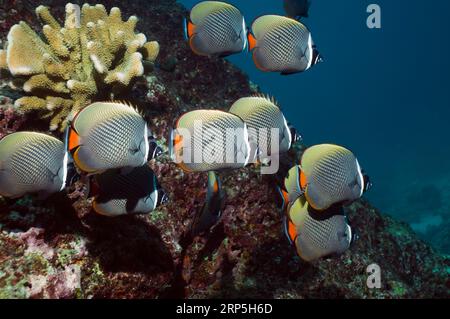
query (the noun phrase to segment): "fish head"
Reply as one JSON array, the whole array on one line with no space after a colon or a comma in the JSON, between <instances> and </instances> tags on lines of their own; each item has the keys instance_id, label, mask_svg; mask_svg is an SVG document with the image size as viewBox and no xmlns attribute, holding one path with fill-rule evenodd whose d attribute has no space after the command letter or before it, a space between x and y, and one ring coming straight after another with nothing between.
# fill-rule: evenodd
<instances>
[{"instance_id":1,"label":"fish head","mask_svg":"<svg viewBox=\"0 0 450 319\"><path fill-rule=\"evenodd\" d=\"M350 237L350 241L349 245L351 246L359 239L359 235L358 234L352 226L347 217L345 217L345 220L348 227L348 232Z\"/></svg>"},{"instance_id":2,"label":"fish head","mask_svg":"<svg viewBox=\"0 0 450 319\"><path fill-rule=\"evenodd\" d=\"M330 218L330 222L334 224L334 228L336 229L336 232L332 234L327 243L327 253L323 256L334 256L342 254L350 247L353 238L352 229L347 222L347 218L342 215L336 215Z\"/></svg>"},{"instance_id":3,"label":"fish head","mask_svg":"<svg viewBox=\"0 0 450 319\"><path fill-rule=\"evenodd\" d=\"M338 233L338 237L342 243L342 246L346 249L349 247L353 239L352 230L351 226L347 223L345 223L344 231L342 233Z\"/></svg>"},{"instance_id":4,"label":"fish head","mask_svg":"<svg viewBox=\"0 0 450 319\"><path fill-rule=\"evenodd\" d=\"M159 146L155 137L151 135L150 135L148 139L149 148L148 153L148 160L151 160L157 158L163 154L163 149Z\"/></svg>"},{"instance_id":5,"label":"fish head","mask_svg":"<svg viewBox=\"0 0 450 319\"><path fill-rule=\"evenodd\" d=\"M292 141L291 144L294 144L298 142L303 140L303 138L301 134L299 132L293 125L294 124L288 123L288 127L290 131Z\"/></svg>"},{"instance_id":6,"label":"fish head","mask_svg":"<svg viewBox=\"0 0 450 319\"><path fill-rule=\"evenodd\" d=\"M311 64L315 65L321 63L325 62L324 61L323 57L317 49L316 47L313 47L313 55L312 59L313 63Z\"/></svg>"},{"instance_id":7,"label":"fish head","mask_svg":"<svg viewBox=\"0 0 450 319\"><path fill-rule=\"evenodd\" d=\"M168 197L164 190L160 189L157 189L149 195L145 197L141 198L136 206L136 210L139 211L146 212L148 213L154 210L158 207L168 202Z\"/></svg>"},{"instance_id":8,"label":"fish head","mask_svg":"<svg viewBox=\"0 0 450 319\"><path fill-rule=\"evenodd\" d=\"M148 213L156 209L157 205L158 196L158 192L159 191L155 190L153 192L144 197L139 198L137 203L136 206L136 211L140 211Z\"/></svg>"},{"instance_id":9,"label":"fish head","mask_svg":"<svg viewBox=\"0 0 450 319\"><path fill-rule=\"evenodd\" d=\"M167 204L169 200L169 197L167 193L163 188L159 188L158 191L158 196L157 207L163 205Z\"/></svg>"},{"instance_id":10,"label":"fish head","mask_svg":"<svg viewBox=\"0 0 450 319\"><path fill-rule=\"evenodd\" d=\"M335 222L337 226L337 233L336 231L338 246L340 250L340 251L344 251L349 247L351 242L352 242L353 234L352 228L348 222L347 216L343 215L335 215L333 218L335 219L334 223Z\"/></svg>"},{"instance_id":11,"label":"fish head","mask_svg":"<svg viewBox=\"0 0 450 319\"><path fill-rule=\"evenodd\" d=\"M373 182L372 182L370 177L365 171L361 169L360 172L361 172L361 176L363 183L363 193L364 193L370 190L373 186Z\"/></svg>"},{"instance_id":12,"label":"fish head","mask_svg":"<svg viewBox=\"0 0 450 319\"><path fill-rule=\"evenodd\" d=\"M138 158L144 157L144 163L151 159L153 159L149 156L153 154L150 153L150 142L152 137L148 128L146 124L144 130L144 136L142 137L138 143L138 147L133 152L132 150L132 155L137 157Z\"/></svg>"},{"instance_id":13,"label":"fish head","mask_svg":"<svg viewBox=\"0 0 450 319\"><path fill-rule=\"evenodd\" d=\"M372 183L369 176L363 171L357 159L354 160L356 160L357 174L357 178L358 184L360 188L360 192L359 197L360 197L366 192L371 189L372 185Z\"/></svg>"}]
</instances>

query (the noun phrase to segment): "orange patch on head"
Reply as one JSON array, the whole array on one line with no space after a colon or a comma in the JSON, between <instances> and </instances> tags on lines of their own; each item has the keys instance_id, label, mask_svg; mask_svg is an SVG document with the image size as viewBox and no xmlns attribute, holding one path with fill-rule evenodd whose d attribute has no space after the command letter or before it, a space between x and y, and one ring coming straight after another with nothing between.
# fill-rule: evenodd
<instances>
[{"instance_id":1,"label":"orange patch on head","mask_svg":"<svg viewBox=\"0 0 450 319\"><path fill-rule=\"evenodd\" d=\"M193 23L189 21L187 27L187 29L188 37L191 38L195 31L196 27Z\"/></svg>"},{"instance_id":2,"label":"orange patch on head","mask_svg":"<svg viewBox=\"0 0 450 319\"><path fill-rule=\"evenodd\" d=\"M183 144L183 136L176 134L173 139L173 148L175 156L178 156L181 151Z\"/></svg>"},{"instance_id":3,"label":"orange patch on head","mask_svg":"<svg viewBox=\"0 0 450 319\"><path fill-rule=\"evenodd\" d=\"M174 146L176 146L181 143L182 143L183 139L183 137L181 135L177 134L176 134L174 138Z\"/></svg>"},{"instance_id":4,"label":"orange patch on head","mask_svg":"<svg viewBox=\"0 0 450 319\"><path fill-rule=\"evenodd\" d=\"M248 40L249 50L253 50L256 46L257 45L257 41L256 39L251 32L248 32L247 38Z\"/></svg>"},{"instance_id":5,"label":"orange patch on head","mask_svg":"<svg viewBox=\"0 0 450 319\"><path fill-rule=\"evenodd\" d=\"M282 190L282 195L284 199L286 207L287 207L287 206L289 202L289 197L288 192L287 192L284 190Z\"/></svg>"},{"instance_id":6,"label":"orange patch on head","mask_svg":"<svg viewBox=\"0 0 450 319\"><path fill-rule=\"evenodd\" d=\"M307 180L306 176L303 171L300 170L300 186L302 190L306 190L305 189L307 185Z\"/></svg>"},{"instance_id":7,"label":"orange patch on head","mask_svg":"<svg viewBox=\"0 0 450 319\"><path fill-rule=\"evenodd\" d=\"M294 244L298 236L296 227L291 220L289 220L288 225L288 232L290 239Z\"/></svg>"},{"instance_id":8,"label":"orange patch on head","mask_svg":"<svg viewBox=\"0 0 450 319\"><path fill-rule=\"evenodd\" d=\"M80 137L75 130L76 129L70 128L69 128L68 147L68 151L73 152L79 147L81 143L80 141Z\"/></svg>"}]
</instances>

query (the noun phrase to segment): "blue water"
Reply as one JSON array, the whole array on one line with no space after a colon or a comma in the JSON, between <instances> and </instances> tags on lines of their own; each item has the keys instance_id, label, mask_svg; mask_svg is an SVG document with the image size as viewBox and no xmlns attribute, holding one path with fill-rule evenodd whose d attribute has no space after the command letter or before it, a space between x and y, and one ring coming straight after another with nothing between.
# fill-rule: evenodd
<instances>
[{"instance_id":1,"label":"blue water","mask_svg":"<svg viewBox=\"0 0 450 319\"><path fill-rule=\"evenodd\" d=\"M448 20L450 1L444 0L425 1L413 0L356 0L336 1L312 0L310 17L303 22L311 29L315 43L327 61L305 73L284 77L277 74L267 74L256 69L249 54L233 56L228 59L247 73L252 81L259 85L263 91L276 97L288 118L303 135L307 144L331 142L346 146L354 151L374 182L374 188L367 196L377 207L412 223L438 216L450 216L450 30ZM282 0L229 0L244 13L248 26L258 16L271 13L284 14ZM368 29L366 8L371 3L380 4L382 12L382 29ZM440 205L433 205L434 196L428 192L439 192ZM183 4L190 9L198 0L182 0ZM427 190L421 190L428 186L436 186Z\"/></svg>"}]
</instances>

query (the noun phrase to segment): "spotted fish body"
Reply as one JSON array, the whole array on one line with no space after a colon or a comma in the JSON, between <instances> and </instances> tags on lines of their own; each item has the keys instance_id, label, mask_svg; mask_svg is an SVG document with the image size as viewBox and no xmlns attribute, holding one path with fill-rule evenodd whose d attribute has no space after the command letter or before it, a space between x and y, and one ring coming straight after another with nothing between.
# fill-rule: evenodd
<instances>
[{"instance_id":1,"label":"spotted fish body","mask_svg":"<svg viewBox=\"0 0 450 319\"><path fill-rule=\"evenodd\" d=\"M249 163L251 151L250 147L247 127L243 120L237 116L226 112L215 110L196 110L184 114L178 120L172 133L171 150L172 159L184 170L190 172L198 172L215 171L225 169L235 169L244 167Z\"/></svg>"},{"instance_id":2,"label":"spotted fish body","mask_svg":"<svg viewBox=\"0 0 450 319\"><path fill-rule=\"evenodd\" d=\"M364 189L364 180L360 166L357 159L352 152L345 148L340 146L328 144L323 144L308 148L302 155L301 162L302 185L305 189L305 195L310 205L317 210L324 210L335 204L340 203L352 202L362 196Z\"/></svg>"},{"instance_id":3,"label":"spotted fish body","mask_svg":"<svg viewBox=\"0 0 450 319\"><path fill-rule=\"evenodd\" d=\"M91 188L97 189L93 203L94 210L99 214L107 216L117 216L129 214L148 214L154 210L163 202L166 195L161 188L153 171L146 165L135 168L128 172L124 172L120 169L110 170L101 174L95 175Z\"/></svg>"},{"instance_id":4,"label":"spotted fish body","mask_svg":"<svg viewBox=\"0 0 450 319\"><path fill-rule=\"evenodd\" d=\"M285 223L285 230L288 237L296 247L298 255L307 262L311 262L321 258L344 253L350 246L352 239L352 230L348 223L344 213L331 214L328 218L318 218L316 213L311 208L303 195L293 203L288 212L288 217Z\"/></svg>"},{"instance_id":5,"label":"spotted fish body","mask_svg":"<svg viewBox=\"0 0 450 319\"><path fill-rule=\"evenodd\" d=\"M238 9L231 5L223 2L215 1L203 1L192 8L190 15L190 21L187 21L186 30L186 36L189 40L190 46L194 53L204 56L218 55L223 56L241 52L247 47L247 30L244 17Z\"/></svg>"},{"instance_id":6,"label":"spotted fish body","mask_svg":"<svg viewBox=\"0 0 450 319\"><path fill-rule=\"evenodd\" d=\"M133 108L125 104L113 102L98 102L90 105L84 109L76 116L71 125L68 144L69 149L73 155L74 161L78 168L84 172L93 174L105 171L104 170L125 167L138 167L147 162L149 151L149 136L151 135L145 121L139 113Z\"/></svg>"},{"instance_id":7,"label":"spotted fish body","mask_svg":"<svg viewBox=\"0 0 450 319\"><path fill-rule=\"evenodd\" d=\"M39 193L43 195L48 195L64 190L67 174L67 153L65 150L64 143L53 137L45 134L33 132L17 132L6 136L0 142L0 195L14 198L22 196L28 193Z\"/></svg>"},{"instance_id":8,"label":"spotted fish body","mask_svg":"<svg viewBox=\"0 0 450 319\"><path fill-rule=\"evenodd\" d=\"M270 99L266 97L257 96L241 98L231 106L229 112L238 116L244 120L248 127L250 140L256 143L259 153L269 157L272 155L286 152L290 149L292 141L291 131L283 114L278 106ZM277 130L278 142L275 147L278 149L272 149L272 130Z\"/></svg>"},{"instance_id":9,"label":"spotted fish body","mask_svg":"<svg viewBox=\"0 0 450 319\"><path fill-rule=\"evenodd\" d=\"M252 26L253 35L249 34L249 39L250 49L253 50L253 59L256 65L260 70L268 72L279 72L283 74L288 74L306 71L321 60L318 52L315 48L310 31L301 23L293 19L281 16L273 15L266 15L255 20Z\"/></svg>"}]
</instances>

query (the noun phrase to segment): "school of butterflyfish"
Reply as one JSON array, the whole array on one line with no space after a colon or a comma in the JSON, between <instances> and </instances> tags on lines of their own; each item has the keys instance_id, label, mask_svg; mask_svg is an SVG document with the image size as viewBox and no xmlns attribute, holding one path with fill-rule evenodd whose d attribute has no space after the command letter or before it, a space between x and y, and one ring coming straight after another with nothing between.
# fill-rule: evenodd
<instances>
[{"instance_id":1,"label":"school of butterflyfish","mask_svg":"<svg viewBox=\"0 0 450 319\"><path fill-rule=\"evenodd\" d=\"M81 178L88 181L89 196L93 197L92 208L96 213L110 217L131 214L148 214L170 200L148 163L165 153L144 118L134 107L122 102L94 102L77 113L66 130L64 141L43 133L33 132L15 132L0 139L0 196L14 198L34 193L42 199L64 190ZM192 237L206 233L220 221L226 198L219 174L225 170L237 170L250 165L268 166L274 158L289 151L298 138L298 133L288 122L276 100L262 95L241 98L233 103L228 110L198 109L183 114L176 120L170 135L168 148L171 160L187 173L204 171L208 176L206 198L202 207L195 214L189 232ZM297 165L290 169L283 183L277 186L285 234L301 258L308 261L341 254L349 248L355 236L345 214L345 206L360 198L370 185L369 177L364 174L356 157L350 150L338 145L323 144L309 147L302 153ZM298 20L308 15L309 1L285 1L287 16L267 15L258 17L248 29L244 17L236 7L220 1L205 1L195 5L184 22L185 36L194 54L205 56L226 56L246 51L251 52L256 67L262 71L289 74L306 71L319 62L321 58L308 28Z\"/></svg>"}]
</instances>

